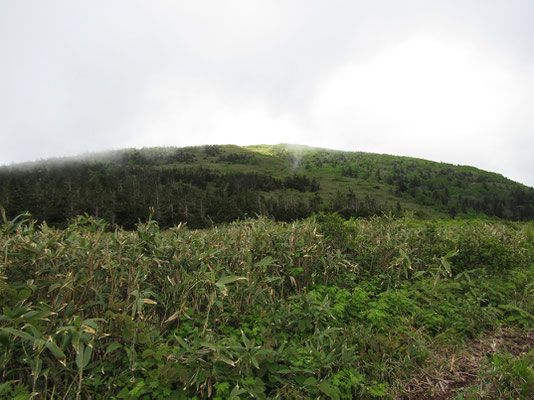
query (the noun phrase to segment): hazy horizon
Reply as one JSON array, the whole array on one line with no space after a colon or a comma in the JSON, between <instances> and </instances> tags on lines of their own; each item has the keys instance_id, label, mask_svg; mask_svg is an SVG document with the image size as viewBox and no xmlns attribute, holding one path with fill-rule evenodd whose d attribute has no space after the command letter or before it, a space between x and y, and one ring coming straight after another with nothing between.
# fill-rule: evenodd
<instances>
[{"instance_id":1,"label":"hazy horizon","mask_svg":"<svg viewBox=\"0 0 534 400\"><path fill-rule=\"evenodd\" d=\"M294 143L339 150L397 155L481 168L534 187L534 170L531 153L534 136L534 30L529 17L534 14L534 3L525 0L405 1L382 0L374 2L336 0L328 3L320 1L267 2L238 0L230 2L127 1L79 3L54 0L45 3L25 0L0 3L0 50L4 58L0 66L0 99L1 165L134 147L177 146L233 143L239 145Z\"/></svg>"},{"instance_id":2,"label":"hazy horizon","mask_svg":"<svg viewBox=\"0 0 534 400\"><path fill-rule=\"evenodd\" d=\"M0 164L0 167L16 167L20 165L37 164L41 163L59 161L59 162L68 161L82 161L85 159L93 159L99 156L104 156L110 153L124 151L134 149L139 150L155 148L175 148L198 147L213 145L230 146L241 146L234 143L212 143L210 144L204 144L189 146L151 146L137 147L121 148L96 151L85 151L87 152L72 155L56 156L45 158L21 161L8 164ZM306 144L298 143L275 143L271 144L263 143L256 143L258 144L244 145L242 147L258 146L265 145L277 145L300 146L328 150L348 152L360 152L357 150L349 150L330 148L315 146L310 146ZM457 164L451 163L441 160L432 160L419 157L413 157L408 155L384 153L373 153L376 154L387 155L421 159L433 162L448 164L456 166L465 166L479 168L475 166L466 164ZM505 175L502 175L506 178L529 187L534 187L522 182L516 181ZM502 174L496 171L485 170L488 172Z\"/></svg>"}]
</instances>

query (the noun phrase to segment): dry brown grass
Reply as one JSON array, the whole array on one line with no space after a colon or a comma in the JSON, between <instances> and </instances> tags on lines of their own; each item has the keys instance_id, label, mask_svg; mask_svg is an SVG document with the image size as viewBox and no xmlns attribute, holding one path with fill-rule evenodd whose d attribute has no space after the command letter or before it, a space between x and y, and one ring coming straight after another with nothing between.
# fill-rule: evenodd
<instances>
[{"instance_id":1,"label":"dry brown grass","mask_svg":"<svg viewBox=\"0 0 534 400\"><path fill-rule=\"evenodd\" d=\"M466 398L458 396L469 388L480 383L480 372L485 360L495 352L506 351L516 357L526 353L534 348L534 329L527 332L508 329L501 329L483 337L467 342L460 347L448 346L437 349L431 362L410 380L405 389L405 393L401 398L406 400L425 399L443 400L447 399ZM489 398L497 398L489 394Z\"/></svg>"}]
</instances>

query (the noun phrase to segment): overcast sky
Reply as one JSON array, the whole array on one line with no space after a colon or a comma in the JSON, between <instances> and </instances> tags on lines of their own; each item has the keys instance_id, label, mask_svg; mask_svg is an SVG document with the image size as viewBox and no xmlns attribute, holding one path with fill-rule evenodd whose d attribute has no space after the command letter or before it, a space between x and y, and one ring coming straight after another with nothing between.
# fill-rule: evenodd
<instances>
[{"instance_id":1,"label":"overcast sky","mask_svg":"<svg viewBox=\"0 0 534 400\"><path fill-rule=\"evenodd\" d=\"M0 0L0 164L129 147L225 144L296 143L345 150L395 154L473 166L499 173L534 187L534 23L534 0L413 0L318 1L306 0L148 1Z\"/></svg>"}]
</instances>

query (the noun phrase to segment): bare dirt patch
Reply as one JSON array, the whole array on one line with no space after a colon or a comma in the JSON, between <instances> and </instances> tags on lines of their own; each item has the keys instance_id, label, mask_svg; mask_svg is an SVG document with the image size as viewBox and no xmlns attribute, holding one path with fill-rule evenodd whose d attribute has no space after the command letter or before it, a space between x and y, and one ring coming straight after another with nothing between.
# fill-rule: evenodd
<instances>
[{"instance_id":1,"label":"bare dirt patch","mask_svg":"<svg viewBox=\"0 0 534 400\"><path fill-rule=\"evenodd\" d=\"M420 370L418 374L411 379L405 389L401 399L411 400L420 399L433 399L437 400L454 399L469 388L476 384L479 377L480 370L486 358L496 352L506 351L515 356L519 356L534 348L534 329L528 332L506 329L495 332L482 338L473 340L466 345L462 345L462 349L448 348L442 348L437 351L432 362L425 368Z\"/></svg>"}]
</instances>

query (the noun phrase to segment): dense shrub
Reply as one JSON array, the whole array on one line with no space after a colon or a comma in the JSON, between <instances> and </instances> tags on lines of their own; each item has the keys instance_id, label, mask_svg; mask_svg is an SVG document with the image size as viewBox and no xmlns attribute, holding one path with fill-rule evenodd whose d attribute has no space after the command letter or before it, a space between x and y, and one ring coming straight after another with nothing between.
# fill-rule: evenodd
<instances>
[{"instance_id":1,"label":"dense shrub","mask_svg":"<svg viewBox=\"0 0 534 400\"><path fill-rule=\"evenodd\" d=\"M195 231L182 226L161 230L154 219L138 225L137 231L110 230L104 221L79 216L65 230L36 225L23 216L11 221L4 218L0 231L0 397L25 399L37 394L42 398L235 398L376 398L397 396L412 371L425 363L434 338L458 342L504 325L530 327L533 323L533 224L472 221L431 221L386 217L346 221L335 215L323 215L289 224L261 218Z\"/></svg>"}]
</instances>

